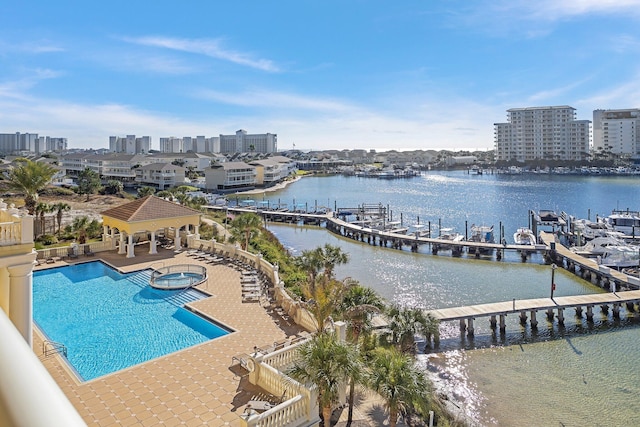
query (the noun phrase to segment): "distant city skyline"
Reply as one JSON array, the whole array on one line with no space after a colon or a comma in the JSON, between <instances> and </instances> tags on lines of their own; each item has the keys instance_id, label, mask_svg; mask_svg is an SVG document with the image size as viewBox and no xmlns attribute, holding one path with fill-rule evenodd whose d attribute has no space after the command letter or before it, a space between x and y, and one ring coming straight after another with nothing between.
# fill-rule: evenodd
<instances>
[{"instance_id":1,"label":"distant city skyline","mask_svg":"<svg viewBox=\"0 0 640 427\"><path fill-rule=\"evenodd\" d=\"M70 148L109 148L109 135L151 135L151 149L158 149L160 137L231 134L239 129L278 135L278 149L325 150L330 149L421 150L483 150L494 149L494 123L505 122L507 109L568 104L575 108L578 120L593 120L593 110L639 108L640 90L639 37L640 0L495 1L409 1L401 3L349 1L301 2L200 2L187 6L160 0L151 7L143 3L114 1L107 4L33 1L26 4L16 2L3 5L3 25L0 30L0 132L30 132L67 138Z\"/></svg>"}]
</instances>

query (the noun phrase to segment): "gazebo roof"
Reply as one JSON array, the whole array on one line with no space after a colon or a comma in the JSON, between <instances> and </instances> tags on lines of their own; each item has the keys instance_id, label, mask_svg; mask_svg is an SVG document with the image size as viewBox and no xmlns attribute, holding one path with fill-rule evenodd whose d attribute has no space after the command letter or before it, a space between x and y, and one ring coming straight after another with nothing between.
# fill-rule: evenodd
<instances>
[{"instance_id":1,"label":"gazebo roof","mask_svg":"<svg viewBox=\"0 0 640 427\"><path fill-rule=\"evenodd\" d=\"M150 195L134 201L102 212L102 216L130 223L131 222L150 221L171 218L190 216L197 215L201 215L200 211L174 203L152 195Z\"/></svg>"}]
</instances>

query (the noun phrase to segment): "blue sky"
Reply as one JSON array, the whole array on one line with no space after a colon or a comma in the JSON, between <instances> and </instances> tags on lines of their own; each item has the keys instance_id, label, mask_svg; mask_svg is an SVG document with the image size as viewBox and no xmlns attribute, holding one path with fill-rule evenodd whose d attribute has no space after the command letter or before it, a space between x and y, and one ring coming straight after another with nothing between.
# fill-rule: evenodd
<instances>
[{"instance_id":1,"label":"blue sky","mask_svg":"<svg viewBox=\"0 0 640 427\"><path fill-rule=\"evenodd\" d=\"M27 132L68 138L70 147L94 148L107 147L109 135L151 135L153 148L158 148L159 137L232 134L240 128L252 133L277 133L279 149L353 149L400 150L419 149L484 150L493 148L493 123L505 121L507 108L567 104L577 108L577 119L592 119L593 109L639 108L640 101L640 0L381 1L162 1L145 2L41 1L3 1L0 10L0 133Z\"/></svg>"}]
</instances>

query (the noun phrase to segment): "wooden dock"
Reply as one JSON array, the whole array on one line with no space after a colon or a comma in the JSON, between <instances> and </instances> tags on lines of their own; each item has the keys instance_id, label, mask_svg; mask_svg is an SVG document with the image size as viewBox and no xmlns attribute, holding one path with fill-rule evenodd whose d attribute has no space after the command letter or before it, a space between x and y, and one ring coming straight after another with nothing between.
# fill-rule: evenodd
<instances>
[{"instance_id":1,"label":"wooden dock","mask_svg":"<svg viewBox=\"0 0 640 427\"><path fill-rule=\"evenodd\" d=\"M564 309L574 309L577 316L581 317L585 309L587 321L593 321L593 307L600 307L603 312L607 313L611 305L614 317L618 317L621 306L625 304L628 310L640 315L634 307L640 303L640 290L631 291L591 294L559 297L509 301L426 311L438 321L459 321L461 332L467 331L468 335L474 335L473 321L479 317L489 317L492 328L496 328L499 316L500 331L504 331L506 327L505 322L507 314L518 314L522 324L526 324L528 312L531 325L534 329L537 325L536 313L540 311L546 311L546 316L551 322L555 317L560 324L564 324Z\"/></svg>"},{"instance_id":2,"label":"wooden dock","mask_svg":"<svg viewBox=\"0 0 640 427\"><path fill-rule=\"evenodd\" d=\"M640 280L638 277L630 276L610 267L599 265L597 261L591 258L586 258L578 254L571 251L567 248L556 242L555 236L552 233L540 232L540 238L544 245L548 248L546 252L548 261L566 269L588 281L601 287L606 290L619 291L624 289L629 290L640 290Z\"/></svg>"}]
</instances>

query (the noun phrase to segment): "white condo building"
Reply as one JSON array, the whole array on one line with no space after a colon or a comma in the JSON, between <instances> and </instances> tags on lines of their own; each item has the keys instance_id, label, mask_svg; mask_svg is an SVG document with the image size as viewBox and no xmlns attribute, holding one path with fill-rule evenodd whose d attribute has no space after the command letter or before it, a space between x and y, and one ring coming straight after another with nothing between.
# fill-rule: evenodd
<instances>
[{"instance_id":1,"label":"white condo building","mask_svg":"<svg viewBox=\"0 0 640 427\"><path fill-rule=\"evenodd\" d=\"M640 126L640 109L619 109L615 110L594 110L593 115L593 148L595 152L610 153L633 156L640 155L640 133L638 129Z\"/></svg>"},{"instance_id":2,"label":"white condo building","mask_svg":"<svg viewBox=\"0 0 640 427\"><path fill-rule=\"evenodd\" d=\"M206 138L205 136L187 137L180 138L171 136L173 137L164 137L160 138L160 151L163 153L186 153L190 152L197 153L212 153L219 152L219 137L214 137Z\"/></svg>"},{"instance_id":3,"label":"white condo building","mask_svg":"<svg viewBox=\"0 0 640 427\"><path fill-rule=\"evenodd\" d=\"M220 135L220 153L245 153L249 152L262 153L272 153L277 152L277 135L269 133L263 134L248 134L246 130L237 130L236 135Z\"/></svg>"},{"instance_id":4,"label":"white condo building","mask_svg":"<svg viewBox=\"0 0 640 427\"><path fill-rule=\"evenodd\" d=\"M494 123L494 129L496 159L504 161L515 160L522 162L537 160L584 160L589 152L590 120L576 120L575 108L568 106L549 106L541 107L515 108L507 110L507 123Z\"/></svg>"},{"instance_id":5,"label":"white condo building","mask_svg":"<svg viewBox=\"0 0 640 427\"><path fill-rule=\"evenodd\" d=\"M126 137L110 136L109 139L109 150L116 153L139 154L144 154L149 152L151 144L151 137L149 136L136 137L135 135L127 135Z\"/></svg>"}]
</instances>

